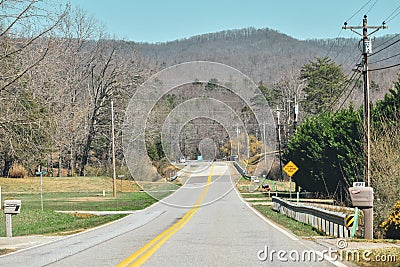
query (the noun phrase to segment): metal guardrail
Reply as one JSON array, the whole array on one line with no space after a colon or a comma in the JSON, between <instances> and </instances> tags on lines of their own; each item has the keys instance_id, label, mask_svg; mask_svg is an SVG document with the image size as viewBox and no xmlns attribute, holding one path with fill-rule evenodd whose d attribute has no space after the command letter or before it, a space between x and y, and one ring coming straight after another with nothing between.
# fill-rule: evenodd
<instances>
[{"instance_id":1,"label":"metal guardrail","mask_svg":"<svg viewBox=\"0 0 400 267\"><path fill-rule=\"evenodd\" d=\"M180 176L184 175L186 173L185 170L187 168L189 168L190 164L189 162L186 166L185 164L185 167L179 171L174 175L170 177L167 178L167 181L171 182L175 180Z\"/></svg>"},{"instance_id":2,"label":"metal guardrail","mask_svg":"<svg viewBox=\"0 0 400 267\"><path fill-rule=\"evenodd\" d=\"M236 169L239 173L240 174L244 177L246 178L250 178L250 177L245 169L241 167L237 161L236 161L233 163Z\"/></svg>"},{"instance_id":3,"label":"metal guardrail","mask_svg":"<svg viewBox=\"0 0 400 267\"><path fill-rule=\"evenodd\" d=\"M289 217L301 222L312 225L316 229L327 234L328 235L338 237L350 237L350 230L346 228L346 218L347 214L340 212L329 211L321 208L292 203L277 197L273 196L272 199L273 205L273 209L282 213Z\"/></svg>"},{"instance_id":4,"label":"metal guardrail","mask_svg":"<svg viewBox=\"0 0 400 267\"><path fill-rule=\"evenodd\" d=\"M168 178L166 179L170 182L171 182L178 178L178 176L176 173L175 175Z\"/></svg>"}]
</instances>

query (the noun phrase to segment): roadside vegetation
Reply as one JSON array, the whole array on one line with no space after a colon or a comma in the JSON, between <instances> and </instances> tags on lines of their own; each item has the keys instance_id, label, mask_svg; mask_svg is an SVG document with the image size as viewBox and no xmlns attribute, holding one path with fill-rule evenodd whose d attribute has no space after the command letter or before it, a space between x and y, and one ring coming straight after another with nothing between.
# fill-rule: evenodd
<instances>
[{"instance_id":1,"label":"roadside vegetation","mask_svg":"<svg viewBox=\"0 0 400 267\"><path fill-rule=\"evenodd\" d=\"M341 84L341 80L335 80L335 74L338 68L327 62L318 60L303 67L301 76L305 78L307 91L313 92L313 100L321 105L315 105L308 103L309 114L289 139L285 147L285 162L291 160L300 167L298 172L293 177L295 182L303 190L320 193L321 195L333 198L338 202L347 205L351 205L348 189L354 181L364 181L363 114L362 108L356 108L351 105L345 108L341 107L335 111L330 99L325 93L330 84ZM397 219L387 220L391 211L396 213L395 219L400 217L398 209L393 209L400 196L400 154L399 148L400 110L400 77L383 99L378 101L372 106L371 113L372 135L371 154L372 164L371 169L372 187L374 188L375 198L374 234L376 238L381 238L391 234L389 226L383 222L391 223L390 229L400 230ZM340 99L341 92L340 85L333 95ZM322 111L315 108L323 107ZM327 75L328 79L323 78Z\"/></svg>"},{"instance_id":2,"label":"roadside vegetation","mask_svg":"<svg viewBox=\"0 0 400 267\"><path fill-rule=\"evenodd\" d=\"M356 257L353 261L353 259L350 259L351 261L361 267L398 267L400 264L400 249L395 247L390 247L392 248L370 249L367 251L363 250L359 250L360 255L364 255L362 254L367 252L368 258L372 260L367 261L361 258L363 257L361 256L359 260Z\"/></svg>"},{"instance_id":3,"label":"roadside vegetation","mask_svg":"<svg viewBox=\"0 0 400 267\"><path fill-rule=\"evenodd\" d=\"M0 42L0 173L13 180L1 181L5 198L22 198L24 208L35 210L39 207L37 178L25 178L45 169L47 177L72 177L69 181L61 179L44 180L44 209L134 209L148 206L153 202L130 181L132 177L124 162L122 143L122 133L125 110L131 98L143 82L155 72L178 62L209 58L234 66L250 74L257 73L258 86L271 107L281 110L280 133L285 162L291 160L300 168L293 178L298 188L334 198L344 204L349 204L348 189L352 181L363 181L363 140L362 111L359 107L362 93L362 84L356 75L347 78L343 71L343 66L329 58L317 58L305 63L313 55L329 54L332 48L328 40L300 42L272 30L243 29L210 34L164 44L139 44L112 39L95 19L82 10L55 0L2 0L0 7L1 15ZM400 195L400 131L400 80L399 77L383 100L376 101L372 109L372 185L375 190L375 236L380 237L391 236L391 229L399 230L399 210L395 205ZM230 104L247 126L256 124L256 117L240 97L218 85L216 80L212 80L183 85L163 97L153 109L146 123L145 141L148 155L138 155L138 161L151 159L155 170L164 177L171 177L178 171L165 157L160 129L169 113L185 100L201 96L213 98ZM185 142L189 140L201 140L206 137L218 140L218 157L222 158L235 153L243 160L243 147L232 137L226 137L226 129L207 118L199 118L186 124L178 141L187 158L194 158L199 154L197 142ZM115 199L109 199L110 180L81 180L81 176L112 176L111 121L111 98L114 104L116 155L117 174L124 176L119 196ZM248 163L255 164L261 159L261 131L253 129L249 136L251 154ZM382 95L385 91L378 86L397 79L392 69L375 76L381 82L371 81L371 90L374 95ZM277 164L268 177L271 187L287 188L278 173ZM297 101L299 113L295 124L293 104ZM348 40L342 40L342 48L349 49ZM72 190L79 182L87 187ZM260 52L267 42L268 52ZM398 46L393 43L392 51L399 51ZM156 188L162 184L148 185ZM237 129L237 137L243 134Z\"/></svg>"},{"instance_id":4,"label":"roadside vegetation","mask_svg":"<svg viewBox=\"0 0 400 267\"><path fill-rule=\"evenodd\" d=\"M307 224L302 223L290 218L285 215L273 210L270 206L257 205L252 206L255 208L261 213L268 218L275 222L282 227L287 229L289 230L294 234L298 236L310 237L315 236L320 236L324 234L320 232L315 229L311 226Z\"/></svg>"},{"instance_id":5,"label":"roadside vegetation","mask_svg":"<svg viewBox=\"0 0 400 267\"><path fill-rule=\"evenodd\" d=\"M120 180L117 184L117 197L112 197L112 180L108 177L65 177L57 178L43 177L43 206L44 210L41 209L40 186L40 181L38 177L30 177L22 179L0 178L0 185L2 189L2 199L18 199L22 201L21 213L17 215L13 216L13 236L43 234L60 235L78 232L121 218L126 215L115 215L97 216L84 213L79 213L79 211L127 211L143 209L149 206L170 193L175 187L168 183L149 183L144 186L153 191L152 197L145 192L132 180ZM5 216L3 212L0 212L0 225L5 225ZM5 236L5 227L0 227L0 236ZM58 211L78 211L78 213L74 213L69 214L57 212Z\"/></svg>"},{"instance_id":6,"label":"roadside vegetation","mask_svg":"<svg viewBox=\"0 0 400 267\"><path fill-rule=\"evenodd\" d=\"M72 234L110 222L125 216L126 215L114 215L100 216L81 214L66 214L60 213L50 210L41 211L40 209L26 209L21 211L21 214L13 216L13 236L34 235L63 235ZM5 227L0 227L0 236L6 236ZM0 215L0 221L4 226L5 216L2 212Z\"/></svg>"}]
</instances>

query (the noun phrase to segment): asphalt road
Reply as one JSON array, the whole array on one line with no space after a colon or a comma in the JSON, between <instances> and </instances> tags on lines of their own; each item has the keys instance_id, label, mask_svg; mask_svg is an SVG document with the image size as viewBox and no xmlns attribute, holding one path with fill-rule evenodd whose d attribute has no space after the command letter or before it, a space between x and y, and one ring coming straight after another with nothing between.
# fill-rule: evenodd
<instances>
[{"instance_id":1,"label":"asphalt road","mask_svg":"<svg viewBox=\"0 0 400 267\"><path fill-rule=\"evenodd\" d=\"M142 211L136 212L116 222L89 231L64 238L47 244L0 257L0 266L140 266L269 266L335 266L323 257L323 250L328 249L306 240L302 240L286 232L256 213L243 202L233 187L233 180L237 176L233 168L222 162L212 164L202 163L193 164L199 171L192 174L181 188L164 200ZM337 262L336 266L344 266ZM311 254L311 261L307 258ZM304 254L306 259L302 260Z\"/></svg>"}]
</instances>

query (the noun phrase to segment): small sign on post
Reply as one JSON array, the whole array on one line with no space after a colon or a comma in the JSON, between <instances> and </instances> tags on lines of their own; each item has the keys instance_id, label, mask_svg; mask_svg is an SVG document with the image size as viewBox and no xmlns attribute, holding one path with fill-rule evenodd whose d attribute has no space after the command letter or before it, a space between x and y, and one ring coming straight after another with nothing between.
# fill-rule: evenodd
<instances>
[{"instance_id":1,"label":"small sign on post","mask_svg":"<svg viewBox=\"0 0 400 267\"><path fill-rule=\"evenodd\" d=\"M283 167L283 171L290 177L290 189L289 191L290 195L290 199L292 199L292 176L300 169L291 161L290 161Z\"/></svg>"},{"instance_id":2,"label":"small sign on post","mask_svg":"<svg viewBox=\"0 0 400 267\"><path fill-rule=\"evenodd\" d=\"M300 169L291 161L289 161L283 168L283 172L284 170L286 174L290 177L291 177Z\"/></svg>"}]
</instances>

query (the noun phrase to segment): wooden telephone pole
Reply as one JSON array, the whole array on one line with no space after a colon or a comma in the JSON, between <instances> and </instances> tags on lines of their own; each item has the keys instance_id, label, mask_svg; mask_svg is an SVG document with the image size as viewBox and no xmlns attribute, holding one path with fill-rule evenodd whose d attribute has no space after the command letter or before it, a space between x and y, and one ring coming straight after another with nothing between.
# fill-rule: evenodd
<instances>
[{"instance_id":1,"label":"wooden telephone pole","mask_svg":"<svg viewBox=\"0 0 400 267\"><path fill-rule=\"evenodd\" d=\"M380 26L367 26L367 17L365 14L363 21L363 26L348 26L346 21L341 29L349 29L353 32L361 36L362 36L363 48L362 54L363 56L363 70L364 98L364 121L365 143L365 181L367 182L367 186L371 186L370 169L371 165L370 154L370 98L369 81L368 60L368 56L372 51L372 44L368 37L380 29L386 29L385 22ZM356 29L361 29L363 30L362 34L356 31ZM369 34L368 33L368 29L376 29Z\"/></svg>"},{"instance_id":2,"label":"wooden telephone pole","mask_svg":"<svg viewBox=\"0 0 400 267\"><path fill-rule=\"evenodd\" d=\"M372 53L372 46L371 42L368 37L379 30L387 28L384 21L381 26L368 26L367 21L367 17L365 14L363 21L363 26L348 26L346 21L341 29L349 29L353 32L361 36L362 36L363 49L362 53L363 57L363 69L364 99L364 130L365 136L364 140L365 162L365 169L364 167L366 185L371 188L371 183L370 170L371 166L370 149L370 103L369 80L368 59L368 55ZM365 232L364 237L367 239L373 239L373 207L363 208L364 216L364 224ZM375 30L368 35L368 29L373 29ZM356 31L356 29L362 29L362 34Z\"/></svg>"},{"instance_id":3,"label":"wooden telephone pole","mask_svg":"<svg viewBox=\"0 0 400 267\"><path fill-rule=\"evenodd\" d=\"M114 124L114 110L113 103L113 99L111 96L111 124L112 142L112 156L113 174L113 197L116 197L116 167L115 150L115 143Z\"/></svg>"}]
</instances>

